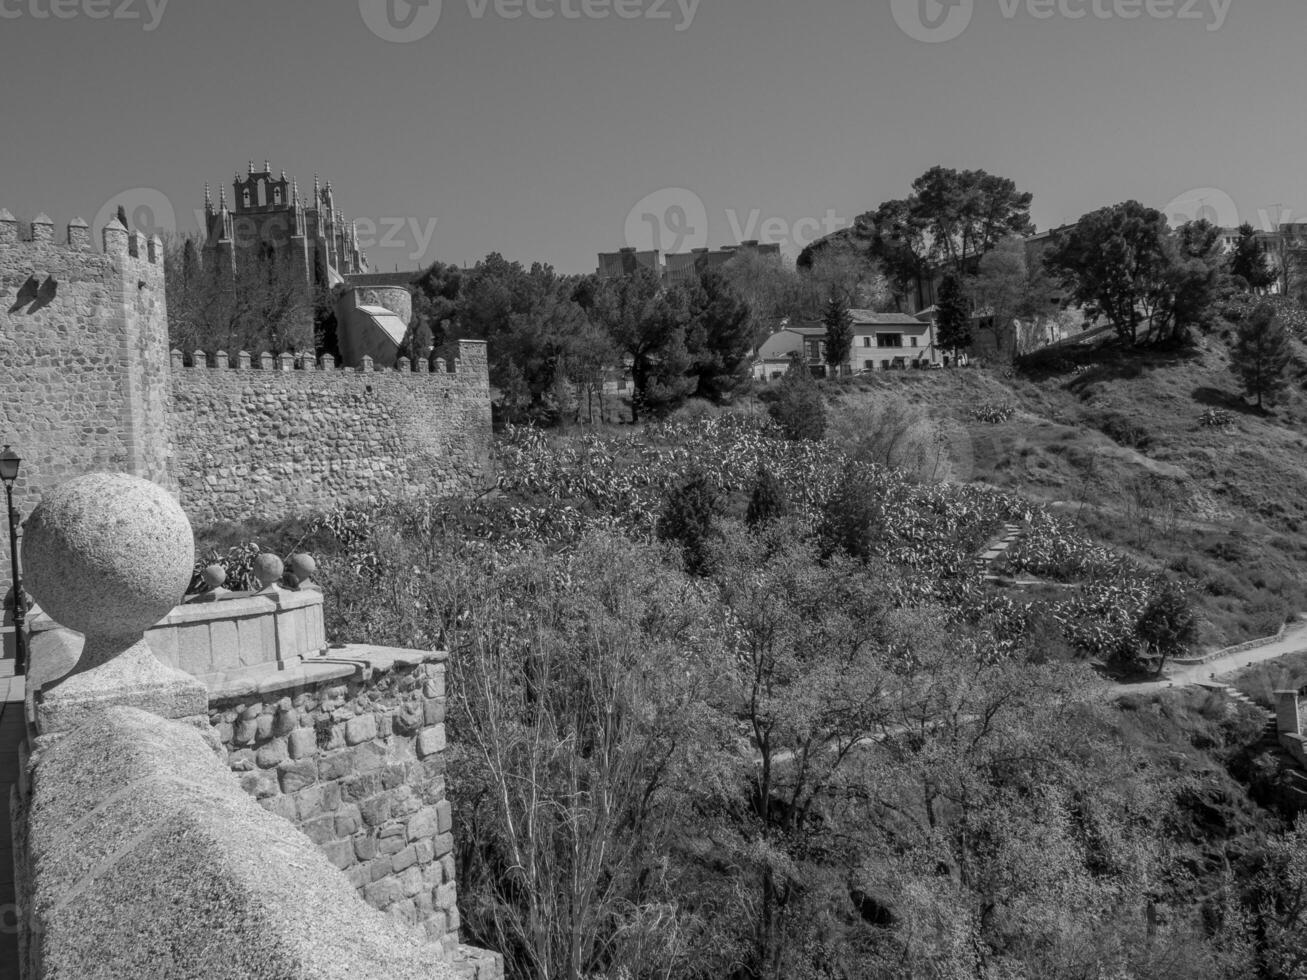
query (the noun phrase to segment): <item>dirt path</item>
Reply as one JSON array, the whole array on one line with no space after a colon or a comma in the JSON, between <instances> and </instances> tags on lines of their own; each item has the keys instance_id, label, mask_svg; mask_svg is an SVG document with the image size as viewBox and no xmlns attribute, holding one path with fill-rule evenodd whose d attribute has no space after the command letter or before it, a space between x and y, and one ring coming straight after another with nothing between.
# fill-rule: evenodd
<instances>
[{"instance_id":1,"label":"dirt path","mask_svg":"<svg viewBox=\"0 0 1307 980\"><path fill-rule=\"evenodd\" d=\"M1307 624L1300 624L1288 628L1280 639L1266 645L1241 652L1229 654L1200 665L1167 667L1161 680L1139 683L1120 683L1110 685L1112 694L1152 693L1166 689L1193 686L1254 664L1261 663L1294 653L1307 652Z\"/></svg>"}]
</instances>

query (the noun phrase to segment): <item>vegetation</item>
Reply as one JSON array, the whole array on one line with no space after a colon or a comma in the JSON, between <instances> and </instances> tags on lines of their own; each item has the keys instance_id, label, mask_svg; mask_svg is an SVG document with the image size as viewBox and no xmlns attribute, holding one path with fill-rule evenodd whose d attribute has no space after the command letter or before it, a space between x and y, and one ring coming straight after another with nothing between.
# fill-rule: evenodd
<instances>
[{"instance_id":1,"label":"vegetation","mask_svg":"<svg viewBox=\"0 0 1307 980\"><path fill-rule=\"evenodd\" d=\"M1274 309L1266 304L1260 304L1238 328L1236 342L1231 352L1232 369L1240 379L1246 396L1256 398L1257 409L1262 409L1264 401L1274 402L1288 387L1287 373L1292 357L1287 330L1278 322Z\"/></svg>"}]
</instances>

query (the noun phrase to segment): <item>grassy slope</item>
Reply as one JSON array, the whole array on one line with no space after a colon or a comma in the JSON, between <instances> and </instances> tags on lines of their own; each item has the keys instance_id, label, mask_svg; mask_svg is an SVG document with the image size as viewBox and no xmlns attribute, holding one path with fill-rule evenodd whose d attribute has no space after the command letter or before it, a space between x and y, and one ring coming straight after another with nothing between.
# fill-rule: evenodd
<instances>
[{"instance_id":1,"label":"grassy slope","mask_svg":"<svg viewBox=\"0 0 1307 980\"><path fill-rule=\"evenodd\" d=\"M1243 404L1230 371L1227 340L1214 335L1195 351L1120 354L1109 344L1091 344L1037 371L984 370L897 373L855 380L839 400L856 403L861 392L896 393L940 419L953 419L966 434L954 440L958 475L1020 492L1051 505L1089 530L1093 535L1154 568L1171 570L1203 597L1203 645L1216 648L1273 632L1285 618L1307 609L1307 401L1302 392L1303 368L1287 400L1266 416ZM1101 431L1104 417L1113 412L1137 421L1150 437L1143 449L1120 445ZM972 409L987 402L1010 403L1019 410L1009 422L993 425L971 419ZM1235 422L1225 429L1201 426L1198 419L1210 407L1230 412Z\"/></svg>"}]
</instances>

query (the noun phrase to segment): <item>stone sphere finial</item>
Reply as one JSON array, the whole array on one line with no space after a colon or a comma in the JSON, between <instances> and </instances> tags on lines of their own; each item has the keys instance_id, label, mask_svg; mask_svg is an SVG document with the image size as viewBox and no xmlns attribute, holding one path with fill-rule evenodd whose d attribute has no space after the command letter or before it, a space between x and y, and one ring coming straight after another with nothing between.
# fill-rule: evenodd
<instances>
[{"instance_id":1,"label":"stone sphere finial","mask_svg":"<svg viewBox=\"0 0 1307 980\"><path fill-rule=\"evenodd\" d=\"M201 574L202 580L210 590L216 589L222 586L226 580L227 572L225 568L219 564L211 564L205 568Z\"/></svg>"},{"instance_id":2,"label":"stone sphere finial","mask_svg":"<svg viewBox=\"0 0 1307 980\"><path fill-rule=\"evenodd\" d=\"M182 600L194 566L194 546L191 525L175 498L157 484L124 474L96 473L70 480L46 494L26 523L23 541L23 562L26 588L49 616L61 625L84 634L86 639L80 670L90 669L131 645Z\"/></svg>"},{"instance_id":3,"label":"stone sphere finial","mask_svg":"<svg viewBox=\"0 0 1307 980\"><path fill-rule=\"evenodd\" d=\"M316 562L310 555L303 553L298 553L291 556L289 560L289 569L299 582L310 581L316 573Z\"/></svg>"},{"instance_id":4,"label":"stone sphere finial","mask_svg":"<svg viewBox=\"0 0 1307 980\"><path fill-rule=\"evenodd\" d=\"M262 553L255 558L252 569L253 575L261 589L266 589L278 583L284 573L284 564L279 557L271 553Z\"/></svg>"}]
</instances>

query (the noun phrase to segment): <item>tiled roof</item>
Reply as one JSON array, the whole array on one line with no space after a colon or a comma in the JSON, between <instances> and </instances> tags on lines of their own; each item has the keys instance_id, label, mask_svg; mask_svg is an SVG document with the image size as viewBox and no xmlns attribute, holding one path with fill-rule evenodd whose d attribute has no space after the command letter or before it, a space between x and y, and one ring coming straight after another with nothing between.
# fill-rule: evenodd
<instances>
[{"instance_id":1,"label":"tiled roof","mask_svg":"<svg viewBox=\"0 0 1307 980\"><path fill-rule=\"evenodd\" d=\"M901 313L879 313L868 310L849 310L854 326L905 326L920 327L923 323L919 318L911 314Z\"/></svg>"}]
</instances>

